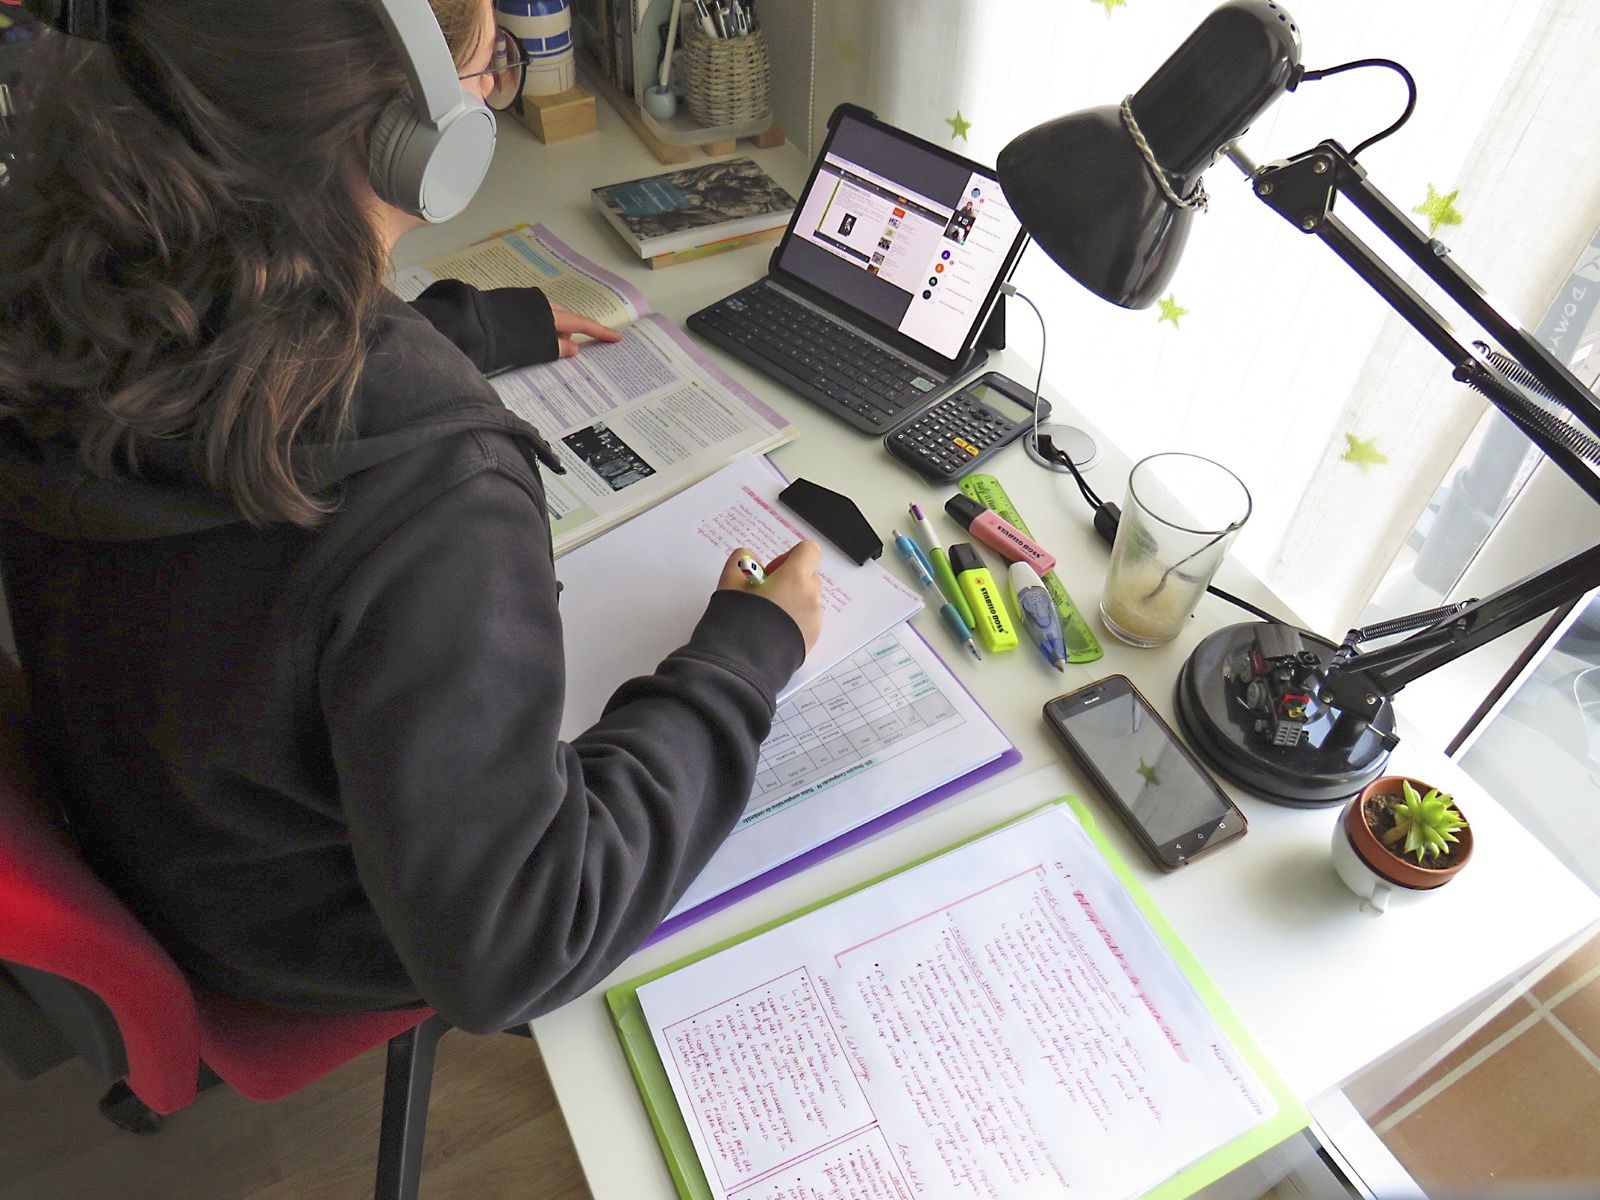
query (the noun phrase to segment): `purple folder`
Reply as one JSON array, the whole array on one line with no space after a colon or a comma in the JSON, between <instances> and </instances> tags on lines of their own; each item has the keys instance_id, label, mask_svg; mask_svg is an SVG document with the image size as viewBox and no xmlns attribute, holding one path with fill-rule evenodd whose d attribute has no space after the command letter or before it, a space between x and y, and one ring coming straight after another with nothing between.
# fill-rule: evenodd
<instances>
[{"instance_id":1,"label":"purple folder","mask_svg":"<svg viewBox=\"0 0 1600 1200\"><path fill-rule=\"evenodd\" d=\"M1020 762L1022 754L1013 745L995 759L902 804L813 848L662 922L641 945L648 946L809 867L864 841L928 808L944 799L995 775ZM913 634L921 638L920 632L908 626Z\"/></svg>"}]
</instances>

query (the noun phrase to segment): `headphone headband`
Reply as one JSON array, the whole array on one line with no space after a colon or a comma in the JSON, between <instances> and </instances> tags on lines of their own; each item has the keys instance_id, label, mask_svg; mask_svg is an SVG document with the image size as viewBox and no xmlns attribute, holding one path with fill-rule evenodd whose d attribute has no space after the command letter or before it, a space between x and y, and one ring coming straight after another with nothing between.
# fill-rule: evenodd
<instances>
[{"instance_id":1,"label":"headphone headband","mask_svg":"<svg viewBox=\"0 0 1600 1200\"><path fill-rule=\"evenodd\" d=\"M462 87L447 43L427 0L372 0L376 13L399 51L410 86L382 114L372 134L370 175L379 197L432 223L446 220L466 206L487 172L495 141L495 118L482 100ZM159 87L152 63L120 34L129 0L21 0L27 12L59 32L108 44L122 76L145 104L203 153L188 121Z\"/></svg>"}]
</instances>

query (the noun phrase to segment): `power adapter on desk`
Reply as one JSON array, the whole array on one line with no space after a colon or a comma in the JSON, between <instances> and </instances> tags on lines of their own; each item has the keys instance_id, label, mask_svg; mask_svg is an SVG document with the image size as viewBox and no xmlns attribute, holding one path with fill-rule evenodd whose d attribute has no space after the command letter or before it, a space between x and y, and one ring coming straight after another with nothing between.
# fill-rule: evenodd
<instances>
[{"instance_id":1,"label":"power adapter on desk","mask_svg":"<svg viewBox=\"0 0 1600 1200\"><path fill-rule=\"evenodd\" d=\"M1093 524L1096 531L1108 546L1113 546L1121 514L1119 506L1112 503L1104 503L1094 511Z\"/></svg>"}]
</instances>

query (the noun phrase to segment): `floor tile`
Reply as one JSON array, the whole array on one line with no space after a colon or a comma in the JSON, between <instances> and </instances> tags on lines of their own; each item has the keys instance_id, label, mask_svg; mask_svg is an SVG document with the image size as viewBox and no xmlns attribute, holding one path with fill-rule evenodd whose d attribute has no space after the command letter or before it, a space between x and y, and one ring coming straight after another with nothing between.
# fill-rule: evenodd
<instances>
[{"instance_id":1,"label":"floor tile","mask_svg":"<svg viewBox=\"0 0 1600 1200\"><path fill-rule=\"evenodd\" d=\"M1541 1001L1547 1001L1569 985L1600 964L1600 930L1597 930L1579 947L1531 989L1534 995Z\"/></svg>"},{"instance_id":2,"label":"floor tile","mask_svg":"<svg viewBox=\"0 0 1600 1200\"><path fill-rule=\"evenodd\" d=\"M1558 1019L1592 1051L1600 1056L1600 979L1596 979L1551 1010Z\"/></svg>"},{"instance_id":3,"label":"floor tile","mask_svg":"<svg viewBox=\"0 0 1600 1200\"><path fill-rule=\"evenodd\" d=\"M1600 1140L1594 1136L1595 1113L1600 1111L1600 1072L1547 1021L1541 1021L1388 1131L1382 1138L1426 1192L1446 1196L1477 1191L1515 1196L1519 1187L1600 1185Z\"/></svg>"},{"instance_id":4,"label":"floor tile","mask_svg":"<svg viewBox=\"0 0 1600 1200\"><path fill-rule=\"evenodd\" d=\"M1370 1115L1369 1122L1375 1124L1399 1109L1463 1064L1474 1055L1534 1013L1533 1005L1523 996L1518 996L1503 1010L1467 1039L1452 1053L1421 1076L1418 1080Z\"/></svg>"}]
</instances>

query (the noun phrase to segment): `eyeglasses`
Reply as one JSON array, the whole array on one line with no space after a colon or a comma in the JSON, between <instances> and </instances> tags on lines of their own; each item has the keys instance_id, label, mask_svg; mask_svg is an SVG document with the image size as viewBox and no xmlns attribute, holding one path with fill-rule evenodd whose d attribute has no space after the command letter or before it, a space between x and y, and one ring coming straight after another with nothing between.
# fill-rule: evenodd
<instances>
[{"instance_id":1,"label":"eyeglasses","mask_svg":"<svg viewBox=\"0 0 1600 1200\"><path fill-rule=\"evenodd\" d=\"M491 76L494 82L484 101L491 110L502 111L512 106L522 92L526 75L527 63L517 39L502 28L496 27L490 67L483 70L458 77L463 83L485 76Z\"/></svg>"}]
</instances>

